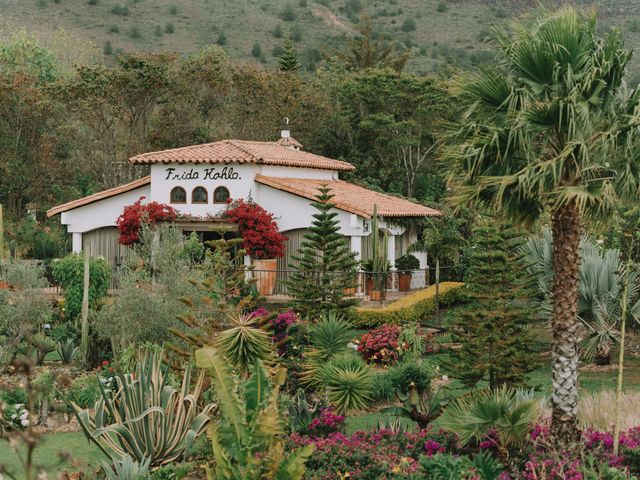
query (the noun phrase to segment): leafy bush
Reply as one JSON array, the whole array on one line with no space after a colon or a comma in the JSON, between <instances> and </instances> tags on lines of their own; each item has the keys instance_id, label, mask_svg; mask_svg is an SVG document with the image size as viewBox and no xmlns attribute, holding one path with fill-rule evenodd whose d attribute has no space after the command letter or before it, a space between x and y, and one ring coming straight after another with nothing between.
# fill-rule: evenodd
<instances>
[{"instance_id":1,"label":"leafy bush","mask_svg":"<svg viewBox=\"0 0 640 480\"><path fill-rule=\"evenodd\" d=\"M125 5L123 5L117 4L119 5L114 5L110 10L112 14L122 16L128 16L129 14L129 7Z\"/></svg>"},{"instance_id":2,"label":"leafy bush","mask_svg":"<svg viewBox=\"0 0 640 480\"><path fill-rule=\"evenodd\" d=\"M471 457L440 453L428 456L424 456L420 458L420 472L430 479L437 480L459 479L462 480L497 480L505 469L504 466L487 452L482 452Z\"/></svg>"},{"instance_id":3,"label":"leafy bush","mask_svg":"<svg viewBox=\"0 0 640 480\"><path fill-rule=\"evenodd\" d=\"M42 264L32 261L18 260L14 260L2 264L1 272L0 283L4 282L14 289L33 289L46 287L48 283L44 275L44 268Z\"/></svg>"},{"instance_id":4,"label":"leafy bush","mask_svg":"<svg viewBox=\"0 0 640 480\"><path fill-rule=\"evenodd\" d=\"M387 366L395 364L399 360L401 351L398 340L401 330L400 325L384 324L377 328L368 332L354 342L358 345L357 350L367 363Z\"/></svg>"},{"instance_id":5,"label":"leafy bush","mask_svg":"<svg viewBox=\"0 0 640 480\"><path fill-rule=\"evenodd\" d=\"M81 312L83 295L84 271L84 260L82 255L73 253L62 259L55 262L53 266L53 277L63 289L64 293L65 307L65 317L69 320L75 319ZM106 295L108 291L111 272L111 267L104 258L91 258L89 266L89 307L95 307L96 303Z\"/></svg>"},{"instance_id":6,"label":"leafy bush","mask_svg":"<svg viewBox=\"0 0 640 480\"><path fill-rule=\"evenodd\" d=\"M435 313L435 285L411 294L381 308L356 308L356 317L354 321L355 326L359 328L374 327L385 323L398 324L423 321ZM464 296L461 288L463 284L456 282L441 282L440 287L440 306L453 305L462 301Z\"/></svg>"},{"instance_id":7,"label":"leafy bush","mask_svg":"<svg viewBox=\"0 0 640 480\"><path fill-rule=\"evenodd\" d=\"M325 437L333 433L344 431L345 425L345 416L336 414L332 407L321 407L319 410L319 415L308 424L306 430L306 434L315 437Z\"/></svg>"},{"instance_id":8,"label":"leafy bush","mask_svg":"<svg viewBox=\"0 0 640 480\"><path fill-rule=\"evenodd\" d=\"M80 376L74 379L66 392L68 401L74 403L82 408L89 408L93 406L100 396L100 390L98 376L92 373Z\"/></svg>"},{"instance_id":9,"label":"leafy bush","mask_svg":"<svg viewBox=\"0 0 640 480\"><path fill-rule=\"evenodd\" d=\"M399 273L411 273L412 271L420 269L420 262L418 258L411 254L405 254L398 258L395 263L395 267Z\"/></svg>"}]
</instances>

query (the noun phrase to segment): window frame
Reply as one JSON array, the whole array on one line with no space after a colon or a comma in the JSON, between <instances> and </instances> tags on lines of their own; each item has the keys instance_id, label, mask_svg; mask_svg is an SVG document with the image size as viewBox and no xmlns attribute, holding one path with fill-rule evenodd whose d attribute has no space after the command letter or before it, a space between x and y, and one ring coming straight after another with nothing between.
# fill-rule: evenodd
<instances>
[{"instance_id":1,"label":"window frame","mask_svg":"<svg viewBox=\"0 0 640 480\"><path fill-rule=\"evenodd\" d=\"M193 187L191 194L191 204L201 205L205 205L208 204L208 195L209 193L206 187L200 185ZM206 196L206 197L204 201L195 201L194 199L194 195L196 191L196 190L201 189L205 192Z\"/></svg>"},{"instance_id":2,"label":"window frame","mask_svg":"<svg viewBox=\"0 0 640 480\"><path fill-rule=\"evenodd\" d=\"M170 194L169 203L172 204L176 204L180 205L187 204L187 200L188 198L185 187L179 186L175 186L170 190ZM181 189L184 194L184 201L180 202L176 201L173 201L173 192L178 189Z\"/></svg>"},{"instance_id":3,"label":"window frame","mask_svg":"<svg viewBox=\"0 0 640 480\"><path fill-rule=\"evenodd\" d=\"M227 204L229 199L231 198L230 191L227 186L221 185L214 189L212 199L212 203L220 205ZM223 189L225 190L227 194L227 198L223 201L222 202L216 201L216 192L217 192L222 189Z\"/></svg>"}]
</instances>

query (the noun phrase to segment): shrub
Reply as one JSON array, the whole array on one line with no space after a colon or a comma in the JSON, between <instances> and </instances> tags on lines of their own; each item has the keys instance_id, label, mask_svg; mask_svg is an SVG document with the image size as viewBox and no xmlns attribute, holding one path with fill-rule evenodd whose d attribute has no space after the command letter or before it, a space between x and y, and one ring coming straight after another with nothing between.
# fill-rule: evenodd
<instances>
[{"instance_id":1,"label":"shrub","mask_svg":"<svg viewBox=\"0 0 640 480\"><path fill-rule=\"evenodd\" d=\"M273 36L276 38L282 38L284 34L281 25L278 24L275 28L273 32Z\"/></svg>"},{"instance_id":2,"label":"shrub","mask_svg":"<svg viewBox=\"0 0 640 480\"><path fill-rule=\"evenodd\" d=\"M371 432L357 432L352 435L334 433L325 438L313 438L296 434L290 435L290 443L295 447L307 445L315 445L315 451L307 461L305 479L314 480L336 480L346 478L355 479L408 478L423 478L419 477L402 476L414 473L418 466L418 460L422 455L445 451L456 452L456 436L449 432L430 429L410 432L396 432L389 430L382 430Z\"/></svg>"},{"instance_id":3,"label":"shrub","mask_svg":"<svg viewBox=\"0 0 640 480\"><path fill-rule=\"evenodd\" d=\"M138 242L143 224L146 225L154 225L159 222L164 222L176 220L177 215L177 211L170 206L156 202L151 202L145 205L141 204L145 197L142 197L133 204L124 207L123 212L116 221L116 223L119 233L119 243L126 246L132 245Z\"/></svg>"},{"instance_id":4,"label":"shrub","mask_svg":"<svg viewBox=\"0 0 640 480\"><path fill-rule=\"evenodd\" d=\"M116 15L123 16L128 16L129 14L129 7L125 5L115 5L110 9L111 13Z\"/></svg>"},{"instance_id":5,"label":"shrub","mask_svg":"<svg viewBox=\"0 0 640 480\"><path fill-rule=\"evenodd\" d=\"M219 46L223 46L226 45L227 42L227 38L224 32L220 32L217 37L216 42Z\"/></svg>"},{"instance_id":6,"label":"shrub","mask_svg":"<svg viewBox=\"0 0 640 480\"><path fill-rule=\"evenodd\" d=\"M291 4L287 3L283 8L280 15L281 19L288 22L294 21L296 17L295 12Z\"/></svg>"},{"instance_id":7,"label":"shrub","mask_svg":"<svg viewBox=\"0 0 640 480\"><path fill-rule=\"evenodd\" d=\"M416 256L409 254L405 254L398 258L395 263L395 268L401 273L411 273L412 271L420 269L420 262Z\"/></svg>"},{"instance_id":8,"label":"shrub","mask_svg":"<svg viewBox=\"0 0 640 480\"><path fill-rule=\"evenodd\" d=\"M35 289L47 287L47 281L44 275L44 268L39 262L24 260L14 260L2 264L2 275L0 278L0 283L6 283L10 288L19 290L26 289Z\"/></svg>"},{"instance_id":9,"label":"shrub","mask_svg":"<svg viewBox=\"0 0 640 480\"><path fill-rule=\"evenodd\" d=\"M118 25L114 24L111 24L108 30L109 33L119 33L120 31L120 29Z\"/></svg>"},{"instance_id":10,"label":"shrub","mask_svg":"<svg viewBox=\"0 0 640 480\"><path fill-rule=\"evenodd\" d=\"M410 32L416 30L416 23L414 19L412 18L408 18L403 21L403 22L401 26L401 30L405 32Z\"/></svg>"},{"instance_id":11,"label":"shrub","mask_svg":"<svg viewBox=\"0 0 640 480\"><path fill-rule=\"evenodd\" d=\"M175 27L172 22L168 22L165 24L164 31L165 33L170 34L171 34L175 32Z\"/></svg>"},{"instance_id":12,"label":"shrub","mask_svg":"<svg viewBox=\"0 0 640 480\"><path fill-rule=\"evenodd\" d=\"M387 366L397 363L400 357L400 348L398 340L401 330L400 325L385 324L363 335L360 339L355 342L358 344L357 350L367 363Z\"/></svg>"},{"instance_id":13,"label":"shrub","mask_svg":"<svg viewBox=\"0 0 640 480\"><path fill-rule=\"evenodd\" d=\"M71 254L66 257L55 262L53 266L53 277L64 290L65 310L65 317L68 319L75 319L81 312L83 294L84 272L84 260L82 255L78 254ZM111 270L111 266L102 258L91 258L89 265L89 304L91 308L108 293Z\"/></svg>"},{"instance_id":14,"label":"shrub","mask_svg":"<svg viewBox=\"0 0 640 480\"><path fill-rule=\"evenodd\" d=\"M133 25L129 30L128 34L130 38L134 39L138 39L142 37L142 33L140 29L137 25Z\"/></svg>"},{"instance_id":15,"label":"shrub","mask_svg":"<svg viewBox=\"0 0 640 480\"><path fill-rule=\"evenodd\" d=\"M438 3L437 8L436 7L437 12L442 13L446 12L448 9L448 8L447 4L443 1L442 1Z\"/></svg>"},{"instance_id":16,"label":"shrub","mask_svg":"<svg viewBox=\"0 0 640 480\"><path fill-rule=\"evenodd\" d=\"M253 57L258 58L262 55L262 51L259 43L254 43L252 47L251 53Z\"/></svg>"},{"instance_id":17,"label":"shrub","mask_svg":"<svg viewBox=\"0 0 640 480\"><path fill-rule=\"evenodd\" d=\"M337 415L332 407L321 407L319 410L320 414L310 422L306 429L307 435L314 437L325 437L332 433L343 432L345 427L345 416L341 415Z\"/></svg>"},{"instance_id":18,"label":"shrub","mask_svg":"<svg viewBox=\"0 0 640 480\"><path fill-rule=\"evenodd\" d=\"M238 200L231 204L225 213L225 216L229 221L238 225L238 230L243 240L242 246L246 253L256 259L266 259L284 256L285 242L288 238L279 233L278 226L273 215L257 204L251 201Z\"/></svg>"},{"instance_id":19,"label":"shrub","mask_svg":"<svg viewBox=\"0 0 640 480\"><path fill-rule=\"evenodd\" d=\"M103 47L103 53L108 56L113 55L113 49L112 45L110 41L106 41Z\"/></svg>"},{"instance_id":20,"label":"shrub","mask_svg":"<svg viewBox=\"0 0 640 480\"><path fill-rule=\"evenodd\" d=\"M68 401L76 404L82 408L89 408L93 406L100 396L100 390L98 376L92 373L79 376L73 380L66 393Z\"/></svg>"},{"instance_id":21,"label":"shrub","mask_svg":"<svg viewBox=\"0 0 640 480\"><path fill-rule=\"evenodd\" d=\"M380 308L357 308L356 317L353 322L358 328L374 327L386 323L393 323L398 324L402 323L423 321L435 313L435 286L432 286L407 296ZM460 302L465 298L461 288L463 284L458 282L441 282L440 287L440 306L450 306Z\"/></svg>"},{"instance_id":22,"label":"shrub","mask_svg":"<svg viewBox=\"0 0 640 480\"><path fill-rule=\"evenodd\" d=\"M172 15L177 15L178 11L178 6L176 5L172 5L169 9L169 13Z\"/></svg>"}]
</instances>

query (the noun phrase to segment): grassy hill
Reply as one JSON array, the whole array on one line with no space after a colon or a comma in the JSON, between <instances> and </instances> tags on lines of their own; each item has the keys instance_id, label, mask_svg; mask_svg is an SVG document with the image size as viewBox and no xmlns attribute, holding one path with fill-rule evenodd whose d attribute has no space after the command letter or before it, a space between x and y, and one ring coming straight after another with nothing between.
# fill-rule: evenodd
<instances>
[{"instance_id":1,"label":"grassy hill","mask_svg":"<svg viewBox=\"0 0 640 480\"><path fill-rule=\"evenodd\" d=\"M110 55L123 51L166 51L191 52L210 44L222 45L234 59L274 65L284 36L291 34L296 42L305 66L312 70L321 60L320 53L340 44L342 39L355 33L354 24L363 14L371 17L386 38L400 42L413 53L407 69L421 73L433 72L446 65L475 63L488 57L488 52L483 40L491 28L536 7L537 0L492 1L488 0L0 0L0 35L6 37L20 27L44 39L60 38L59 31L65 31L64 54L70 57L91 50L98 52L108 63ZM636 0L582 0L575 3L585 6L593 5L599 10L602 29L621 24L631 47L640 47L640 3Z\"/></svg>"}]
</instances>

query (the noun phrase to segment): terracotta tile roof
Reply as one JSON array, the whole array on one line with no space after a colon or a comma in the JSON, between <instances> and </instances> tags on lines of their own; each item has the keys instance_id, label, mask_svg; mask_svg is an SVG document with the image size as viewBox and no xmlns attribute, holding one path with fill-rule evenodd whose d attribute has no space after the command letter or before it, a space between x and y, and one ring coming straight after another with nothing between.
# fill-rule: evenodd
<instances>
[{"instance_id":1,"label":"terracotta tile roof","mask_svg":"<svg viewBox=\"0 0 640 480\"><path fill-rule=\"evenodd\" d=\"M256 182L309 199L314 200L319 188L325 185L330 188L334 196L332 201L338 209L353 213L366 218L371 218L375 204L377 206L380 217L416 217L441 216L439 211L409 201L405 199L382 193L376 192L360 186L340 180L307 179L272 177L258 174L255 178Z\"/></svg>"},{"instance_id":2,"label":"terracotta tile roof","mask_svg":"<svg viewBox=\"0 0 640 480\"><path fill-rule=\"evenodd\" d=\"M217 163L249 163L271 165L350 171L356 169L351 164L302 151L291 149L273 142L266 142L231 140L225 140L216 142L141 154L131 158L130 162L135 164L176 163L212 164Z\"/></svg>"},{"instance_id":3,"label":"terracotta tile roof","mask_svg":"<svg viewBox=\"0 0 640 480\"><path fill-rule=\"evenodd\" d=\"M151 180L150 176L146 176L132 182L99 192L52 208L47 211L47 217L49 217L101 200L139 188L150 184Z\"/></svg>"},{"instance_id":4,"label":"terracotta tile roof","mask_svg":"<svg viewBox=\"0 0 640 480\"><path fill-rule=\"evenodd\" d=\"M279 145L287 147L291 147L299 149L302 149L303 145L295 139L292 137L282 137L275 142L275 143Z\"/></svg>"}]
</instances>

